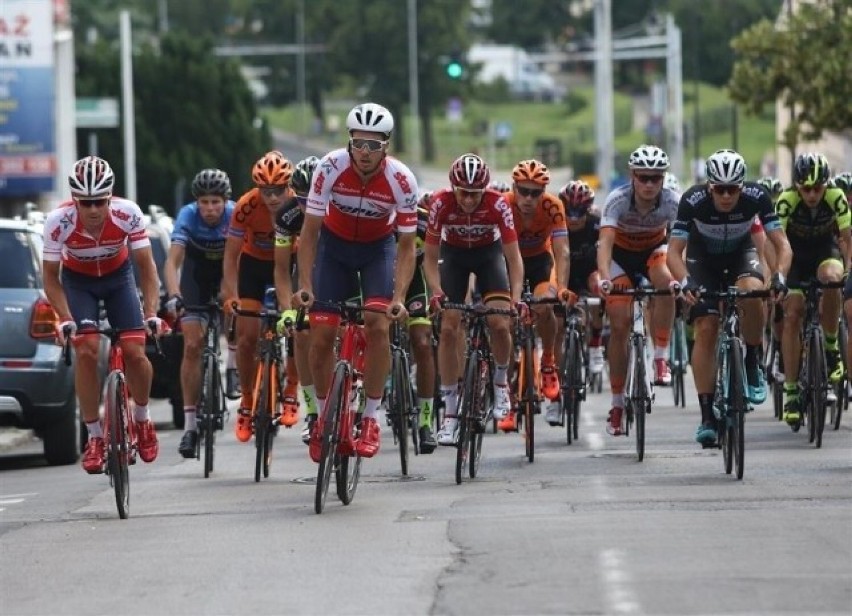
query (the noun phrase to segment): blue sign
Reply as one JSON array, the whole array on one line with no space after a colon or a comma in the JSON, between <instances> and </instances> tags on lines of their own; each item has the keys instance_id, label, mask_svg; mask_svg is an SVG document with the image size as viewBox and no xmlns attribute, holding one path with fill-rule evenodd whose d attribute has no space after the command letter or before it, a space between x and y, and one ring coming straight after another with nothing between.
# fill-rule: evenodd
<instances>
[{"instance_id":1,"label":"blue sign","mask_svg":"<svg viewBox=\"0 0 852 616\"><path fill-rule=\"evenodd\" d=\"M3 0L0 4L0 196L21 196L53 191L56 165L54 114L55 104L53 27L54 8L52 0Z\"/></svg>"}]
</instances>

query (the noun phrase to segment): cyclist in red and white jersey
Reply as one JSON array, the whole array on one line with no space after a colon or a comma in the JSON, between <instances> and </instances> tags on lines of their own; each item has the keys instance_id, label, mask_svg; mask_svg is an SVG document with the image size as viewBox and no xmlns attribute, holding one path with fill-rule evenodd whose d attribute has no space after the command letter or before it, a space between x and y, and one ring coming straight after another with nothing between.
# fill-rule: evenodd
<instances>
[{"instance_id":1,"label":"cyclist in red and white jersey","mask_svg":"<svg viewBox=\"0 0 852 616\"><path fill-rule=\"evenodd\" d=\"M366 103L355 106L348 115L349 146L329 152L320 162L313 174L299 245L299 274L301 290L293 299L310 307L310 346L309 359L316 389L319 409L324 407L334 365L334 342L340 317L330 302L343 301L361 292L365 306L384 308L386 313L364 312L364 322L367 343L364 382L367 397L361 423L361 435L356 444L357 453L363 457L372 457L379 450L380 434L376 419L390 365L388 319L407 319L404 301L415 268L418 188L415 177L405 164L386 154L394 123L391 113L380 104ZM310 456L318 462L321 450L318 430L314 430L309 442Z\"/></svg>"},{"instance_id":2,"label":"cyclist in red and white jersey","mask_svg":"<svg viewBox=\"0 0 852 616\"><path fill-rule=\"evenodd\" d=\"M139 442L139 454L143 461L152 462L158 455L158 442L154 426L149 416L148 403L152 377L152 367L145 354L145 326L160 335L167 327L157 316L160 284L141 210L135 202L112 196L115 175L106 161L93 155L77 161L69 178L72 200L64 203L48 215L44 227L43 267L45 292L58 317L57 338L62 345L65 340L64 329L70 330L76 355L75 384L82 417L87 427L89 437L82 463L84 470L93 474L103 472L104 442L99 410L100 389L97 370L99 338L95 331L99 326L98 302L103 300L111 327L121 332L121 342L127 373L127 382L134 405L134 414ZM138 267L144 306L144 317L132 271L131 257Z\"/></svg>"},{"instance_id":3,"label":"cyclist in red and white jersey","mask_svg":"<svg viewBox=\"0 0 852 616\"><path fill-rule=\"evenodd\" d=\"M433 294L432 309L438 309L443 298L454 303L465 302L470 274L474 274L484 302L493 308L506 308L519 302L522 289L524 270L511 208L501 193L487 188L491 174L484 161L476 154L464 154L453 162L449 176L451 187L434 193L431 201L425 248L424 267L427 283ZM442 396L445 403L445 416L436 440L442 445L455 445L457 437L458 381L462 371L457 350L459 339L464 333L461 328L461 314L456 311L448 311L442 316L438 359ZM488 322L495 364L493 417L499 421L507 416L511 405L507 382L507 373L512 344L510 327L512 319L505 315L488 315Z\"/></svg>"}]
</instances>

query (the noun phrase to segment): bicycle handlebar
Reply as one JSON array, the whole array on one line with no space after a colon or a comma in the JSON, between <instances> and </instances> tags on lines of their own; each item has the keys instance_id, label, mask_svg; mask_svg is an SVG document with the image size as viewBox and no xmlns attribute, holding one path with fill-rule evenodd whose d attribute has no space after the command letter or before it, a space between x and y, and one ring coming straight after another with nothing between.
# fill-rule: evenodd
<instances>
[{"instance_id":1,"label":"bicycle handlebar","mask_svg":"<svg viewBox=\"0 0 852 616\"><path fill-rule=\"evenodd\" d=\"M111 327L107 328L87 329L82 333L90 334L93 333L108 337L112 343L118 342L121 332ZM63 334L65 341L63 348L63 359L66 366L71 366L71 359L70 346L71 342L70 337L71 329L68 325L63 328ZM162 348L153 328L148 327L148 332L154 343L156 351L159 356L163 356Z\"/></svg>"},{"instance_id":2,"label":"bicycle handlebar","mask_svg":"<svg viewBox=\"0 0 852 616\"><path fill-rule=\"evenodd\" d=\"M736 287L732 287L727 290L712 291L704 290L699 290L699 297L711 299L730 299L767 298L772 295L771 290L767 289L742 290Z\"/></svg>"},{"instance_id":3,"label":"bicycle handlebar","mask_svg":"<svg viewBox=\"0 0 852 616\"><path fill-rule=\"evenodd\" d=\"M799 289L806 290L810 288L825 289L837 289L844 288L845 284L844 280L833 282L823 282L816 279L810 281L799 283L794 287Z\"/></svg>"},{"instance_id":4,"label":"bicycle handlebar","mask_svg":"<svg viewBox=\"0 0 852 616\"><path fill-rule=\"evenodd\" d=\"M655 296L675 296L670 289L657 289L642 287L637 288L613 288L608 295L619 296L630 296L640 298Z\"/></svg>"},{"instance_id":5,"label":"bicycle handlebar","mask_svg":"<svg viewBox=\"0 0 852 616\"><path fill-rule=\"evenodd\" d=\"M446 302L442 304L442 308L446 310L456 310L468 314L472 314L480 316L496 315L517 316L516 311L512 309L498 308L490 308L481 303L472 304Z\"/></svg>"}]
</instances>

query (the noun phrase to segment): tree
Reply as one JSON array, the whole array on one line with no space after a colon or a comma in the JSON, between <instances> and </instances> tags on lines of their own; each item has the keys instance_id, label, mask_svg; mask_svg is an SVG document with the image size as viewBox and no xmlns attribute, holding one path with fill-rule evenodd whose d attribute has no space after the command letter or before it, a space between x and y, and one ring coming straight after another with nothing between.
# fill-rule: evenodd
<instances>
[{"instance_id":1,"label":"tree","mask_svg":"<svg viewBox=\"0 0 852 616\"><path fill-rule=\"evenodd\" d=\"M849 69L849 59L852 55L852 11L847 0L823 0L816 4L801 3L796 14L789 16L777 27L770 20L762 20L731 41L737 58L729 85L731 97L753 113L760 113L766 104L774 105L779 98L796 110L784 138L785 145L793 151L800 138L816 140L826 131L842 131L852 126L852 81Z\"/></svg>"}]
</instances>

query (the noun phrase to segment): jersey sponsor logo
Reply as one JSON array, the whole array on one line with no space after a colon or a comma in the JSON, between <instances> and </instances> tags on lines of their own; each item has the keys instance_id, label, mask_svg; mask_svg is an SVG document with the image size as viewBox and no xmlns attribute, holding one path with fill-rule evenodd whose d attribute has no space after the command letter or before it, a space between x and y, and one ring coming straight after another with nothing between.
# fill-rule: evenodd
<instances>
[{"instance_id":1,"label":"jersey sponsor logo","mask_svg":"<svg viewBox=\"0 0 852 616\"><path fill-rule=\"evenodd\" d=\"M353 205L346 203L341 203L334 201L334 206L342 213L355 216L360 216L368 218L377 219L385 218L389 215L382 204L369 201L365 201L357 205Z\"/></svg>"},{"instance_id":2,"label":"jersey sponsor logo","mask_svg":"<svg viewBox=\"0 0 852 616\"><path fill-rule=\"evenodd\" d=\"M494 235L495 231L494 225L446 225L445 227L448 233L451 233L462 237L471 238L481 238L490 235Z\"/></svg>"},{"instance_id":3,"label":"jersey sponsor logo","mask_svg":"<svg viewBox=\"0 0 852 616\"><path fill-rule=\"evenodd\" d=\"M702 189L694 193L686 198L686 200L691 206L695 206L701 202L706 196L706 192Z\"/></svg>"},{"instance_id":4,"label":"jersey sponsor logo","mask_svg":"<svg viewBox=\"0 0 852 616\"><path fill-rule=\"evenodd\" d=\"M508 229L514 230L514 218L511 209L505 199L501 197L496 201L494 206L498 213L502 216L504 225Z\"/></svg>"},{"instance_id":5,"label":"jersey sponsor logo","mask_svg":"<svg viewBox=\"0 0 852 616\"><path fill-rule=\"evenodd\" d=\"M761 187L745 185L742 190L742 195L757 200L759 200L766 197L764 191Z\"/></svg>"},{"instance_id":6,"label":"jersey sponsor logo","mask_svg":"<svg viewBox=\"0 0 852 616\"><path fill-rule=\"evenodd\" d=\"M393 176L405 194L410 194L412 191L410 184L405 174L398 170Z\"/></svg>"},{"instance_id":7,"label":"jersey sponsor logo","mask_svg":"<svg viewBox=\"0 0 852 616\"><path fill-rule=\"evenodd\" d=\"M51 233L50 237L54 242L58 241L61 231L61 227L56 227Z\"/></svg>"},{"instance_id":8,"label":"jersey sponsor logo","mask_svg":"<svg viewBox=\"0 0 852 616\"><path fill-rule=\"evenodd\" d=\"M111 215L125 222L129 221L131 217L128 213L124 212L117 208L111 208L110 211Z\"/></svg>"},{"instance_id":9,"label":"jersey sponsor logo","mask_svg":"<svg viewBox=\"0 0 852 616\"><path fill-rule=\"evenodd\" d=\"M325 180L325 173L321 170L316 176L313 187L313 191L316 193L321 193Z\"/></svg>"}]
</instances>

